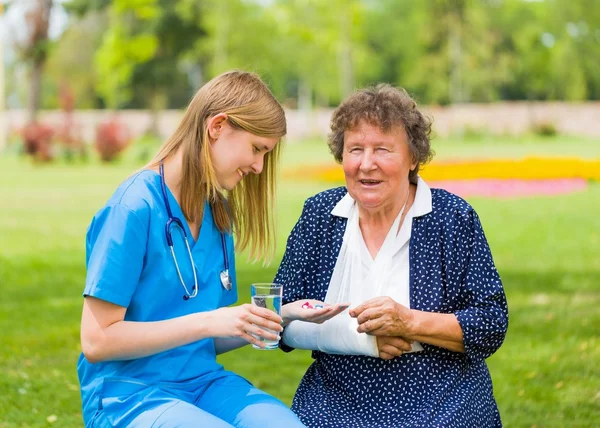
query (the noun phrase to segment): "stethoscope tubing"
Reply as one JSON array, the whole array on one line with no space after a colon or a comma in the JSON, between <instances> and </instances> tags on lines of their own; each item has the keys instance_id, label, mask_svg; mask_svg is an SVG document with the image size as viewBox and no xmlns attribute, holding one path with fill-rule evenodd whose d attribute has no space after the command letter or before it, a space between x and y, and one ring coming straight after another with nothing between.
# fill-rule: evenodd
<instances>
[{"instance_id":1,"label":"stethoscope tubing","mask_svg":"<svg viewBox=\"0 0 600 428\"><path fill-rule=\"evenodd\" d=\"M165 233L167 244L169 248L181 283L185 291L184 300L196 297L198 290L198 280L194 262L188 240L188 236L182 221L178 218L173 216L168 198L164 174L164 167L161 161L159 165L159 170L161 182L161 188L164 201L168 216L167 222L165 226ZM173 225L178 226L182 233L192 268L194 279L194 285L191 294L186 285L180 270L175 253L173 241L171 234L171 229ZM220 231L224 264L225 269L221 273L221 280L224 287L228 290L231 288L229 274L229 264L227 256L226 238L224 233Z\"/></svg>"}]
</instances>

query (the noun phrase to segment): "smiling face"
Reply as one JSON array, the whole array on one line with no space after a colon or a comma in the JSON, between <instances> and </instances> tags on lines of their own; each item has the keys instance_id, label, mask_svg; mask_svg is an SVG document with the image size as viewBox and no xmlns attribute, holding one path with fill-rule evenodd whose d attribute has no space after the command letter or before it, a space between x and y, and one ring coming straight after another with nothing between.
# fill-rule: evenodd
<instances>
[{"instance_id":1,"label":"smiling face","mask_svg":"<svg viewBox=\"0 0 600 428\"><path fill-rule=\"evenodd\" d=\"M243 130L234 129L225 119L219 123L215 132L210 132L215 139L211 138L211 153L217 180L222 188L226 190L231 190L249 173L258 174L262 173L265 155L276 147L278 139L274 138L260 137Z\"/></svg>"},{"instance_id":2,"label":"smiling face","mask_svg":"<svg viewBox=\"0 0 600 428\"><path fill-rule=\"evenodd\" d=\"M416 167L409 149L406 133L402 127L396 126L391 128L389 132L383 133L378 126L361 121L356 127L344 133L344 143L342 164L349 194L357 203L359 208L372 212L388 210L399 210L405 200L409 186L409 171Z\"/></svg>"}]
</instances>

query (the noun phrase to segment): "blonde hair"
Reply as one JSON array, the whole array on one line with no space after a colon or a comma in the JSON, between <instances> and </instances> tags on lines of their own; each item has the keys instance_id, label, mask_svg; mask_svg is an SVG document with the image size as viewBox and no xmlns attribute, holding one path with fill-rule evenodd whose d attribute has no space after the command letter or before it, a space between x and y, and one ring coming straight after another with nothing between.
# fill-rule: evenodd
<instances>
[{"instance_id":1,"label":"blonde hair","mask_svg":"<svg viewBox=\"0 0 600 428\"><path fill-rule=\"evenodd\" d=\"M268 261L272 258L275 248L274 203L276 169L279 157L280 144L265 155L262 173L257 175L250 174L225 196L224 192L217 180L211 156L207 123L210 118L220 113L225 113L232 128L246 131L257 136L281 139L286 133L286 123L284 110L257 74L239 71L230 71L217 76L200 88L191 101L177 130L162 146L146 168L155 168L165 159L172 155L183 145L183 155L180 194L180 204L187 221L198 222L202 219L204 203L208 199L217 228L223 232L233 231L236 235L236 250L250 249L250 259L255 261L261 258Z\"/></svg>"}]
</instances>

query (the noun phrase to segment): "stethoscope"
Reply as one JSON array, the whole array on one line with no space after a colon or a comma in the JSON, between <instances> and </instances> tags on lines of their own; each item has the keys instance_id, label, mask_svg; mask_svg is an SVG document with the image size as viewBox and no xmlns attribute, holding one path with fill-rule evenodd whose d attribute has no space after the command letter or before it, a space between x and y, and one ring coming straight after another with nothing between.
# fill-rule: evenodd
<instances>
[{"instance_id":1,"label":"stethoscope","mask_svg":"<svg viewBox=\"0 0 600 428\"><path fill-rule=\"evenodd\" d=\"M197 296L198 290L198 284L197 275L194 262L184 226L182 222L179 218L173 216L168 199L164 175L164 169L162 161L159 166L162 193L168 215L168 219L165 228L166 239L181 283L185 291L183 298L186 301ZM181 274L175 253L173 244L172 231L172 227L178 227L183 236L191 264L194 278L194 285L190 294ZM220 232L222 244L222 248L224 264L225 269L220 272L220 279L223 287L229 291L233 287L229 273L229 265L227 255L226 239L224 233Z\"/></svg>"}]
</instances>

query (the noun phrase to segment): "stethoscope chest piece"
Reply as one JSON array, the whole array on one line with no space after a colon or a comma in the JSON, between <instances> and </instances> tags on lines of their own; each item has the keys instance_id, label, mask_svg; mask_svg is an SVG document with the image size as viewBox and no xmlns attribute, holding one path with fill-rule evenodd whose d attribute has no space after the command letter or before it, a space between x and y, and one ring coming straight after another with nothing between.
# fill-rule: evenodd
<instances>
[{"instance_id":1,"label":"stethoscope chest piece","mask_svg":"<svg viewBox=\"0 0 600 428\"><path fill-rule=\"evenodd\" d=\"M232 289L232 285L231 278L229 274L228 269L227 269L220 272L220 277L222 285L228 292Z\"/></svg>"}]
</instances>

